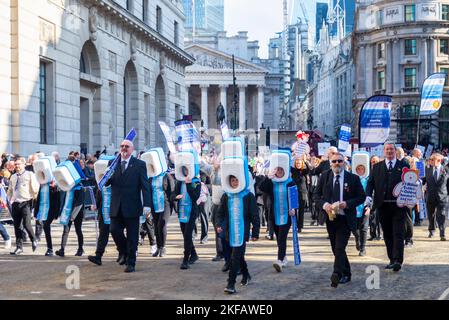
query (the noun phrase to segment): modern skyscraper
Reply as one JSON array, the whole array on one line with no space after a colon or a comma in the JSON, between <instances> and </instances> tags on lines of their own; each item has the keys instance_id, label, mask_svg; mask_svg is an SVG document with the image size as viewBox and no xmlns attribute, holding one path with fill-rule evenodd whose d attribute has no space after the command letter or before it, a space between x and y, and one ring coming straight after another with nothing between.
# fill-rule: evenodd
<instances>
[{"instance_id":1,"label":"modern skyscraper","mask_svg":"<svg viewBox=\"0 0 449 320\"><path fill-rule=\"evenodd\" d=\"M328 6L328 4L323 2L317 2L316 5L316 18L315 37L316 43L318 43L320 39L320 31L323 25L323 23L327 24Z\"/></svg>"},{"instance_id":2,"label":"modern skyscraper","mask_svg":"<svg viewBox=\"0 0 449 320\"><path fill-rule=\"evenodd\" d=\"M186 37L191 37L195 31L195 35L202 34L215 33L220 31L224 31L224 0L183 0L184 8L184 12L186 16L185 31Z\"/></svg>"},{"instance_id":3,"label":"modern skyscraper","mask_svg":"<svg viewBox=\"0 0 449 320\"><path fill-rule=\"evenodd\" d=\"M328 10L334 10L333 13L336 13L335 9L338 3L341 10L344 11L344 18L345 20L343 28L343 33L344 31L343 37L347 35L352 32L354 28L355 6L355 0L333 0L329 1L330 5L332 2L332 8L328 8ZM330 36L337 36L338 24L336 20L330 28Z\"/></svg>"}]
</instances>

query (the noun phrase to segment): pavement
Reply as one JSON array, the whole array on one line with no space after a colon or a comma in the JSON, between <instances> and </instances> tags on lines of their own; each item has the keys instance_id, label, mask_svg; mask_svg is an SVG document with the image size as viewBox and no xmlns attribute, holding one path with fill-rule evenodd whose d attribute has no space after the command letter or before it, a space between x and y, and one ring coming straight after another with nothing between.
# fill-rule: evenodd
<instances>
[{"instance_id":1,"label":"pavement","mask_svg":"<svg viewBox=\"0 0 449 320\"><path fill-rule=\"evenodd\" d=\"M428 239L427 226L415 227L414 248L405 248L405 262L402 270L397 273L383 269L387 262L384 241L368 241L366 257L358 257L353 236L351 237L347 250L352 269L352 281L335 289L330 287L330 277L332 273L333 257L325 226L310 226L306 218L306 226L299 236L302 262L298 267L293 264L292 236L291 231L288 241L288 253L289 265L279 274L273 267L277 252L276 242L265 239L265 227L261 228L261 240L247 244L246 259L253 279L248 287L239 286L240 276L236 285L237 295L227 295L223 293L228 275L220 271L224 262L212 262L215 252L214 234L210 231L208 244L195 243L200 259L188 270L180 270L183 243L177 218L172 216L168 227L167 254L164 258L151 258L148 238L140 248L135 273L129 274L123 272L124 268L116 263L117 254L111 237L102 266L95 266L87 260L87 255L95 253L96 233L95 221L89 220L84 222L85 256L75 257L77 242L74 227L71 232L65 258L44 256L46 249L44 238L34 254L28 241L24 247L24 254L16 257L9 254L9 250L0 247L0 299L111 300L130 300L151 299L182 300L186 299L255 300L263 299L302 300L396 300L449 299L449 242L441 242L439 237ZM54 250L58 249L63 226L53 223ZM8 231L13 235L12 226L7 226Z\"/></svg>"}]
</instances>

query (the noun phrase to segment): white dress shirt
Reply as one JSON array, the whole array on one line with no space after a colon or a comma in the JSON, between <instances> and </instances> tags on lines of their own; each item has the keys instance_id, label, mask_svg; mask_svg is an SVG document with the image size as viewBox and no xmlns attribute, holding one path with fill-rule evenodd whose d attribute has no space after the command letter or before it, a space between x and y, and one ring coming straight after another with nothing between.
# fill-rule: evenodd
<instances>
[{"instance_id":1,"label":"white dress shirt","mask_svg":"<svg viewBox=\"0 0 449 320\"><path fill-rule=\"evenodd\" d=\"M125 170L128 168L129 162L131 158L130 156L127 160L126 158L126 160L121 158L120 167L121 169L121 164L124 160L126 162L125 166Z\"/></svg>"},{"instance_id":2,"label":"white dress shirt","mask_svg":"<svg viewBox=\"0 0 449 320\"><path fill-rule=\"evenodd\" d=\"M392 168L394 168L396 164L397 160L396 158L392 160L385 159L385 162L387 170L389 170L390 162L392 162Z\"/></svg>"},{"instance_id":3,"label":"white dress shirt","mask_svg":"<svg viewBox=\"0 0 449 320\"><path fill-rule=\"evenodd\" d=\"M345 200L343 200L344 182L344 176L345 172L344 170L339 174L340 192L340 197L339 201L341 202ZM333 179L332 186L334 186L337 178L337 174L333 173ZM345 215L344 210L345 209L340 209L338 214L341 215ZM323 207L323 209L330 203L328 203L326 202Z\"/></svg>"}]
</instances>

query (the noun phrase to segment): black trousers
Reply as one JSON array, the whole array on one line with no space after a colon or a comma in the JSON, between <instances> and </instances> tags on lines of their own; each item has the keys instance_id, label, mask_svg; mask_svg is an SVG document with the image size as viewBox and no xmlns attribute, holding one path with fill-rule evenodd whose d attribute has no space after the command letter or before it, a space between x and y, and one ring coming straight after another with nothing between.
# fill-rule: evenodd
<instances>
[{"instance_id":1,"label":"black trousers","mask_svg":"<svg viewBox=\"0 0 449 320\"><path fill-rule=\"evenodd\" d=\"M369 226L369 222L370 216L368 215L363 214L361 218L357 218L357 229L354 235L356 239L357 240L355 241L359 243L360 249L361 251L365 250Z\"/></svg>"},{"instance_id":2,"label":"black trousers","mask_svg":"<svg viewBox=\"0 0 449 320\"><path fill-rule=\"evenodd\" d=\"M407 243L413 240L413 228L414 227L413 214L412 209L408 209L406 210L405 225L405 234L404 232L405 242ZM419 215L419 212L415 212L415 214Z\"/></svg>"},{"instance_id":3,"label":"black trousers","mask_svg":"<svg viewBox=\"0 0 449 320\"><path fill-rule=\"evenodd\" d=\"M153 213L152 215L153 223L155 231L156 241L158 248L160 248L165 247L167 235L167 226L170 216L170 212L169 210L165 210L164 212L157 213Z\"/></svg>"},{"instance_id":4,"label":"black trousers","mask_svg":"<svg viewBox=\"0 0 449 320\"><path fill-rule=\"evenodd\" d=\"M155 227L154 223L152 219L146 219L145 222L140 225L140 235L143 240L148 234L148 237L150 242L150 246L152 246L156 244Z\"/></svg>"},{"instance_id":5,"label":"black trousers","mask_svg":"<svg viewBox=\"0 0 449 320\"><path fill-rule=\"evenodd\" d=\"M110 225L109 224L105 224L104 221L101 211L98 215L99 223L99 235L97 243L96 251L95 253L96 257L101 258L104 254L107 245L109 240L110 229Z\"/></svg>"},{"instance_id":6,"label":"black trousers","mask_svg":"<svg viewBox=\"0 0 449 320\"><path fill-rule=\"evenodd\" d=\"M205 204L203 203L202 202L199 206L200 213L201 231L201 238L199 239L204 239L208 234L209 226L208 219L208 215L205 209Z\"/></svg>"},{"instance_id":7,"label":"black trousers","mask_svg":"<svg viewBox=\"0 0 449 320\"><path fill-rule=\"evenodd\" d=\"M369 217L369 221L370 237L373 238L381 238L381 228L379 215L378 210L372 210Z\"/></svg>"},{"instance_id":8,"label":"black trousers","mask_svg":"<svg viewBox=\"0 0 449 320\"><path fill-rule=\"evenodd\" d=\"M377 209L379 214L380 222L382 227L385 244L387 248L387 252L390 263L403 263L404 255L404 250L405 230L404 226L408 208L400 208L394 203L385 203Z\"/></svg>"},{"instance_id":9,"label":"black trousers","mask_svg":"<svg viewBox=\"0 0 449 320\"><path fill-rule=\"evenodd\" d=\"M82 225L84 217L84 209L81 209L80 211L73 222L70 220L68 224L64 226L63 231L61 245L61 249L64 250L67 244L68 238L71 228L72 224L76 225L75 226L75 229L78 241L78 249L82 249L83 248L84 240L82 229Z\"/></svg>"},{"instance_id":10,"label":"black trousers","mask_svg":"<svg viewBox=\"0 0 449 320\"><path fill-rule=\"evenodd\" d=\"M36 239L35 234L31 225L31 201L27 201L20 203L16 203L18 202L12 204L12 216L14 224L14 228L16 240L16 247L22 249L23 249L23 243L24 233L21 227L21 225L28 235L31 241L35 241Z\"/></svg>"},{"instance_id":11,"label":"black trousers","mask_svg":"<svg viewBox=\"0 0 449 320\"><path fill-rule=\"evenodd\" d=\"M274 216L272 221L274 228L274 232L276 236L276 238L278 249L278 260L283 261L286 255L287 243L287 239L291 224L291 218L289 215L288 218L287 224L280 226L276 226L274 222Z\"/></svg>"},{"instance_id":12,"label":"black trousers","mask_svg":"<svg viewBox=\"0 0 449 320\"><path fill-rule=\"evenodd\" d=\"M296 215L297 219L298 229L299 230L304 228L304 215L306 203L307 200L305 198L306 195L301 194L299 197L299 207L297 211L296 209Z\"/></svg>"},{"instance_id":13,"label":"black trousers","mask_svg":"<svg viewBox=\"0 0 449 320\"><path fill-rule=\"evenodd\" d=\"M244 241L242 245L239 247L235 247L231 248L230 267L228 279L228 285L235 285L236 280L238 271L241 270L241 272L243 276L247 276L249 273L246 261L245 260L246 242Z\"/></svg>"},{"instance_id":14,"label":"black trousers","mask_svg":"<svg viewBox=\"0 0 449 320\"><path fill-rule=\"evenodd\" d=\"M445 228L447 209L448 209L446 204L440 204L428 203L426 204L427 208L427 213L429 221L429 231L434 232L436 228L436 224L437 224L440 232L440 237L444 237L445 235Z\"/></svg>"},{"instance_id":15,"label":"black trousers","mask_svg":"<svg viewBox=\"0 0 449 320\"><path fill-rule=\"evenodd\" d=\"M192 215L187 223L180 223L180 227L183 235L184 241L184 256L183 261L186 262L188 261L190 257L196 255L196 252L193 241L193 231L195 227L196 217L193 216Z\"/></svg>"},{"instance_id":16,"label":"black trousers","mask_svg":"<svg viewBox=\"0 0 449 320\"><path fill-rule=\"evenodd\" d=\"M123 255L127 257L127 261L129 266L135 266L138 246L139 237L140 221L140 217L128 218L123 217L123 214L120 209L118 216L114 217L111 217L111 221L110 230L115 243L117 246L120 255ZM124 232L124 231L126 228L126 238Z\"/></svg>"},{"instance_id":17,"label":"black trousers","mask_svg":"<svg viewBox=\"0 0 449 320\"><path fill-rule=\"evenodd\" d=\"M326 220L326 225L330 240L333 254L335 258L334 261L334 267L333 272L338 274L340 278L343 276L351 276L351 269L349 261L346 253L346 249L351 233L351 231L347 223L346 217L338 214L334 221Z\"/></svg>"}]
</instances>

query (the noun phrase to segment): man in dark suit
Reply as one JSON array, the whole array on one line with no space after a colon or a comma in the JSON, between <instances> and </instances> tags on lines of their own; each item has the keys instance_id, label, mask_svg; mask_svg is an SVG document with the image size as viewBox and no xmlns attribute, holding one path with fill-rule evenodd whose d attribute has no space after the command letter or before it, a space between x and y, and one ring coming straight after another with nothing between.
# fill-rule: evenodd
<instances>
[{"instance_id":1,"label":"man in dark suit","mask_svg":"<svg viewBox=\"0 0 449 320\"><path fill-rule=\"evenodd\" d=\"M393 190L398 183L402 182L402 178L403 168L409 168L408 164L396 158L396 146L392 143L386 143L384 146L384 152L385 160L374 165L366 189L367 201L372 205L371 209L367 208L366 210L377 210L382 228L388 256L390 262L385 269L392 269L396 272L401 269L404 257L405 221L408 207L398 207L396 202L397 198L393 194ZM372 199L374 192L374 202Z\"/></svg>"},{"instance_id":2,"label":"man in dark suit","mask_svg":"<svg viewBox=\"0 0 449 320\"><path fill-rule=\"evenodd\" d=\"M147 216L150 211L150 187L145 163L132 156L134 149L133 143L125 139L120 146L120 151L121 159L107 185L111 185L111 206L110 210L111 222L111 233L119 251L119 257L118 261L120 265L128 264L125 272L135 272L136 255L138 246L140 222L140 217L144 212ZM127 236L124 235L125 228Z\"/></svg>"},{"instance_id":3,"label":"man in dark suit","mask_svg":"<svg viewBox=\"0 0 449 320\"><path fill-rule=\"evenodd\" d=\"M333 273L331 277L331 286L336 287L341 284L351 281L351 270L348 258L347 259L346 249L351 233L357 231L357 216L356 209L359 205L364 203L366 197L359 177L349 172L344 170L345 166L344 155L337 152L330 159L331 165L331 169L323 173L320 178L314 194L314 199L320 207L328 213L326 224L334 256L335 256ZM330 219L333 204L339 203L335 218Z\"/></svg>"},{"instance_id":4,"label":"man in dark suit","mask_svg":"<svg viewBox=\"0 0 449 320\"><path fill-rule=\"evenodd\" d=\"M433 237L435 230L435 225L437 222L440 232L440 241L446 241L445 234L445 223L449 198L448 196L449 192L449 168L442 165L443 155L439 153L433 153L430 159L430 167L426 168L424 181L423 181L427 188L427 194L426 203L429 222L429 238Z\"/></svg>"}]
</instances>

